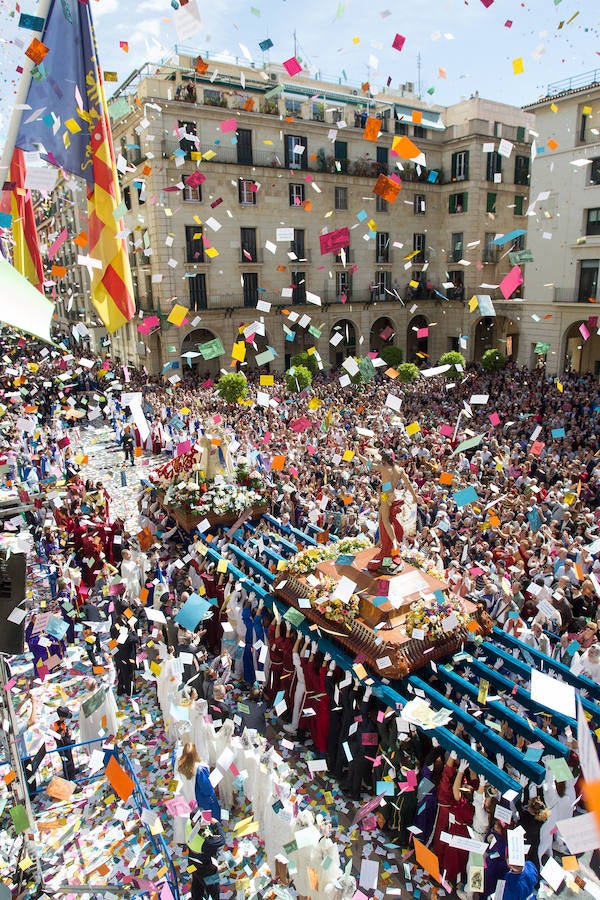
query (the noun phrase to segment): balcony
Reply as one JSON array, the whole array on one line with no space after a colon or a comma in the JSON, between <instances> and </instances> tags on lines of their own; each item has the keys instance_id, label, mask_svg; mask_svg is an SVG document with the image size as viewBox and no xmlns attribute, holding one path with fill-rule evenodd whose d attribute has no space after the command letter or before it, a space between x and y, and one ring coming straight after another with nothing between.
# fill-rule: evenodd
<instances>
[{"instance_id":1,"label":"balcony","mask_svg":"<svg viewBox=\"0 0 600 900\"><path fill-rule=\"evenodd\" d=\"M590 298L581 296L579 291L575 288L564 288L554 287L553 292L553 303L574 304L590 304ZM596 300L600 299L596 296Z\"/></svg>"},{"instance_id":2,"label":"balcony","mask_svg":"<svg viewBox=\"0 0 600 900\"><path fill-rule=\"evenodd\" d=\"M483 263L496 264L498 260L498 247L489 247L483 249L483 255L482 259Z\"/></svg>"},{"instance_id":3,"label":"balcony","mask_svg":"<svg viewBox=\"0 0 600 900\"><path fill-rule=\"evenodd\" d=\"M289 257L288 267L289 266L296 268L301 264L310 264L312 261L312 253L310 249L303 249L301 253L293 247L289 252L294 253L296 258Z\"/></svg>"},{"instance_id":4,"label":"balcony","mask_svg":"<svg viewBox=\"0 0 600 900\"><path fill-rule=\"evenodd\" d=\"M248 255L245 254L243 250L240 250L239 263L243 266L249 266L262 265L264 261L263 258L263 248L249 247L251 248L246 248Z\"/></svg>"}]
</instances>

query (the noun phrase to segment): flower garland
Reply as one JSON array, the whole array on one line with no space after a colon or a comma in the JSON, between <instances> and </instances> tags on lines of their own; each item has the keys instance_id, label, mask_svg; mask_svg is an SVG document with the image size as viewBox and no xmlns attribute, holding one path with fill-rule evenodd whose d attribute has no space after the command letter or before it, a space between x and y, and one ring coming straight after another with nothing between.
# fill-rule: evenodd
<instances>
[{"instance_id":1,"label":"flower garland","mask_svg":"<svg viewBox=\"0 0 600 900\"><path fill-rule=\"evenodd\" d=\"M288 561L287 568L290 574L299 575L307 574L314 571L319 563L336 559L339 555L351 555L372 546L371 542L366 536L345 538L329 544L315 547L310 547L298 553Z\"/></svg>"},{"instance_id":2,"label":"flower garland","mask_svg":"<svg viewBox=\"0 0 600 900\"><path fill-rule=\"evenodd\" d=\"M422 599L411 603L405 622L406 631L411 636L416 628L424 633L422 637L439 640L447 637L469 622L470 616L466 611L464 605L461 600L444 596L442 602L435 599ZM445 627L443 623L453 614L457 621L451 628Z\"/></svg>"},{"instance_id":3,"label":"flower garland","mask_svg":"<svg viewBox=\"0 0 600 900\"><path fill-rule=\"evenodd\" d=\"M422 551L412 548L405 550L403 549L401 553L403 559L432 577L440 581L446 581L445 576L431 561Z\"/></svg>"},{"instance_id":4,"label":"flower garland","mask_svg":"<svg viewBox=\"0 0 600 900\"><path fill-rule=\"evenodd\" d=\"M318 585L310 588L309 593L309 599L313 607L330 621L350 625L357 617L360 607L360 597L356 594L352 594L348 601L344 601L334 596L338 582L327 576L320 576Z\"/></svg>"}]
</instances>

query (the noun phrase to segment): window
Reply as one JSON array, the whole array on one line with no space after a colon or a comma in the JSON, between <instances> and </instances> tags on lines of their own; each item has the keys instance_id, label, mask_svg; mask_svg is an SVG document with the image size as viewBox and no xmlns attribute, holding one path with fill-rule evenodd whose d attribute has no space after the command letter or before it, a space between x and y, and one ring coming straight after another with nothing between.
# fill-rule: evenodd
<instances>
[{"instance_id":1,"label":"window","mask_svg":"<svg viewBox=\"0 0 600 900\"><path fill-rule=\"evenodd\" d=\"M512 251L520 251L526 249L525 246L526 235L518 235L514 240L512 246Z\"/></svg>"},{"instance_id":2,"label":"window","mask_svg":"<svg viewBox=\"0 0 600 900\"><path fill-rule=\"evenodd\" d=\"M334 206L336 210L347 210L348 206L348 193L346 187L335 187L334 202Z\"/></svg>"},{"instance_id":3,"label":"window","mask_svg":"<svg viewBox=\"0 0 600 900\"><path fill-rule=\"evenodd\" d=\"M298 118L302 118L302 100L298 99L285 98L285 110L287 116L293 116Z\"/></svg>"},{"instance_id":4,"label":"window","mask_svg":"<svg viewBox=\"0 0 600 900\"><path fill-rule=\"evenodd\" d=\"M198 141L193 139L197 136L197 123L192 121L178 121L178 127L180 135L179 144L180 149L184 151L187 159L191 159L191 153L198 150Z\"/></svg>"},{"instance_id":5,"label":"window","mask_svg":"<svg viewBox=\"0 0 600 900\"><path fill-rule=\"evenodd\" d=\"M600 235L600 208L587 209L586 235Z\"/></svg>"},{"instance_id":6,"label":"window","mask_svg":"<svg viewBox=\"0 0 600 900\"><path fill-rule=\"evenodd\" d=\"M592 160L591 166L590 177L590 182L595 185L600 184L600 157L599 157Z\"/></svg>"},{"instance_id":7,"label":"window","mask_svg":"<svg viewBox=\"0 0 600 900\"><path fill-rule=\"evenodd\" d=\"M245 179L239 179L238 185L239 197L239 203L242 205L256 205L256 184L253 180Z\"/></svg>"},{"instance_id":8,"label":"window","mask_svg":"<svg viewBox=\"0 0 600 900\"><path fill-rule=\"evenodd\" d=\"M463 233L453 233L451 237L451 254L453 262L459 262L463 257Z\"/></svg>"},{"instance_id":9,"label":"window","mask_svg":"<svg viewBox=\"0 0 600 900\"><path fill-rule=\"evenodd\" d=\"M587 114L582 112L580 118L579 141L584 143L587 139L587 122L588 118Z\"/></svg>"},{"instance_id":10,"label":"window","mask_svg":"<svg viewBox=\"0 0 600 900\"><path fill-rule=\"evenodd\" d=\"M519 142L524 142L525 140L525 127L523 126L517 126L516 129L516 141Z\"/></svg>"},{"instance_id":11,"label":"window","mask_svg":"<svg viewBox=\"0 0 600 900\"><path fill-rule=\"evenodd\" d=\"M242 263L253 263L257 262L257 245L256 228L241 227L240 232L241 258Z\"/></svg>"},{"instance_id":12,"label":"window","mask_svg":"<svg viewBox=\"0 0 600 900\"><path fill-rule=\"evenodd\" d=\"M131 190L130 186L127 186L122 189L122 193L123 201L127 210L131 210Z\"/></svg>"},{"instance_id":13,"label":"window","mask_svg":"<svg viewBox=\"0 0 600 900\"><path fill-rule=\"evenodd\" d=\"M347 245L338 251L335 256L335 265L347 265L350 259L350 247L351 246Z\"/></svg>"},{"instance_id":14,"label":"window","mask_svg":"<svg viewBox=\"0 0 600 900\"><path fill-rule=\"evenodd\" d=\"M292 304L306 304L306 291L305 272L292 272Z\"/></svg>"},{"instance_id":15,"label":"window","mask_svg":"<svg viewBox=\"0 0 600 900\"><path fill-rule=\"evenodd\" d=\"M204 247L202 237L202 225L192 225L190 226L185 226L186 256L186 262L191 263L195 263L204 262Z\"/></svg>"},{"instance_id":16,"label":"window","mask_svg":"<svg viewBox=\"0 0 600 900\"><path fill-rule=\"evenodd\" d=\"M324 122L324 104L320 103L316 103L312 102L312 120L315 121Z\"/></svg>"},{"instance_id":17,"label":"window","mask_svg":"<svg viewBox=\"0 0 600 900\"><path fill-rule=\"evenodd\" d=\"M204 273L198 273L187 279L189 283L189 300L190 312L202 310L207 308L206 278Z\"/></svg>"},{"instance_id":18,"label":"window","mask_svg":"<svg viewBox=\"0 0 600 900\"><path fill-rule=\"evenodd\" d=\"M226 106L226 102L223 97L221 91L212 89L204 88L204 103L207 105L223 107Z\"/></svg>"},{"instance_id":19,"label":"window","mask_svg":"<svg viewBox=\"0 0 600 900\"><path fill-rule=\"evenodd\" d=\"M406 123L398 121L395 122L395 135L408 135L408 127Z\"/></svg>"},{"instance_id":20,"label":"window","mask_svg":"<svg viewBox=\"0 0 600 900\"><path fill-rule=\"evenodd\" d=\"M249 308L255 308L258 298L258 274L251 272L242 274L244 307Z\"/></svg>"},{"instance_id":21,"label":"window","mask_svg":"<svg viewBox=\"0 0 600 900\"><path fill-rule=\"evenodd\" d=\"M236 146L237 154L237 162L241 165L253 165L252 138L252 131L249 129L237 128L237 142Z\"/></svg>"},{"instance_id":22,"label":"window","mask_svg":"<svg viewBox=\"0 0 600 900\"><path fill-rule=\"evenodd\" d=\"M497 194L494 192L488 192L487 195L486 208L486 212L494 214L496 213L496 204Z\"/></svg>"},{"instance_id":23,"label":"window","mask_svg":"<svg viewBox=\"0 0 600 900\"><path fill-rule=\"evenodd\" d=\"M425 255L426 237L425 233L413 233L413 251L418 251L418 254L413 257L412 262L414 264L426 263Z\"/></svg>"},{"instance_id":24,"label":"window","mask_svg":"<svg viewBox=\"0 0 600 900\"><path fill-rule=\"evenodd\" d=\"M520 155L515 155L515 162L514 183L520 185L528 185L529 181L529 168L530 162L529 157Z\"/></svg>"},{"instance_id":25,"label":"window","mask_svg":"<svg viewBox=\"0 0 600 900\"><path fill-rule=\"evenodd\" d=\"M352 292L351 281L351 274L347 271L338 271L335 273L336 293L337 299L341 301L344 296L347 300L351 299Z\"/></svg>"},{"instance_id":26,"label":"window","mask_svg":"<svg viewBox=\"0 0 600 900\"><path fill-rule=\"evenodd\" d=\"M376 194L376 212L384 213L388 213L388 202L383 198Z\"/></svg>"},{"instance_id":27,"label":"window","mask_svg":"<svg viewBox=\"0 0 600 900\"><path fill-rule=\"evenodd\" d=\"M305 185L300 183L293 183L289 185L289 206L301 206L305 199Z\"/></svg>"},{"instance_id":28,"label":"window","mask_svg":"<svg viewBox=\"0 0 600 900\"><path fill-rule=\"evenodd\" d=\"M336 171L346 173L348 169L348 146L346 141L334 141L334 155Z\"/></svg>"},{"instance_id":29,"label":"window","mask_svg":"<svg viewBox=\"0 0 600 900\"><path fill-rule=\"evenodd\" d=\"M294 135L285 135L285 167L292 169L308 169L307 148L307 138Z\"/></svg>"},{"instance_id":30,"label":"window","mask_svg":"<svg viewBox=\"0 0 600 900\"><path fill-rule=\"evenodd\" d=\"M426 138L426 130L423 126L419 125L415 125L413 131L414 137L423 139Z\"/></svg>"},{"instance_id":31,"label":"window","mask_svg":"<svg viewBox=\"0 0 600 900\"><path fill-rule=\"evenodd\" d=\"M144 181L143 183L138 181L133 183L137 190L137 194L138 204L141 205L145 204L146 190Z\"/></svg>"},{"instance_id":32,"label":"window","mask_svg":"<svg viewBox=\"0 0 600 900\"><path fill-rule=\"evenodd\" d=\"M449 214L456 214L466 212L468 208L468 192L460 192L458 193L450 194L449 199Z\"/></svg>"},{"instance_id":33,"label":"window","mask_svg":"<svg viewBox=\"0 0 600 900\"><path fill-rule=\"evenodd\" d=\"M388 175L388 147L383 147L377 146L376 151L376 163L377 175L381 174Z\"/></svg>"},{"instance_id":34,"label":"window","mask_svg":"<svg viewBox=\"0 0 600 900\"><path fill-rule=\"evenodd\" d=\"M387 298L386 291L391 291L391 271L379 271L375 273L374 283L371 288L374 299L378 299L383 300Z\"/></svg>"},{"instance_id":35,"label":"window","mask_svg":"<svg viewBox=\"0 0 600 900\"><path fill-rule=\"evenodd\" d=\"M200 202L202 199L201 185L193 186L185 185L183 191L183 202Z\"/></svg>"},{"instance_id":36,"label":"window","mask_svg":"<svg viewBox=\"0 0 600 900\"><path fill-rule=\"evenodd\" d=\"M390 237L388 232L376 232L376 261L379 263L390 263Z\"/></svg>"},{"instance_id":37,"label":"window","mask_svg":"<svg viewBox=\"0 0 600 900\"><path fill-rule=\"evenodd\" d=\"M492 242L495 240L496 234L494 233L486 233L484 238L483 259L483 263L497 263L498 246Z\"/></svg>"},{"instance_id":38,"label":"window","mask_svg":"<svg viewBox=\"0 0 600 900\"><path fill-rule=\"evenodd\" d=\"M424 215L426 211L426 196L423 194L415 194L414 197L413 203L414 215Z\"/></svg>"},{"instance_id":39,"label":"window","mask_svg":"<svg viewBox=\"0 0 600 900\"><path fill-rule=\"evenodd\" d=\"M598 284L598 272L600 260L596 259L585 260L580 263L580 274L579 281L578 302L582 302L586 303L591 299L596 299Z\"/></svg>"},{"instance_id":40,"label":"window","mask_svg":"<svg viewBox=\"0 0 600 900\"><path fill-rule=\"evenodd\" d=\"M487 162L486 177L487 181L496 181L495 175L501 175L502 163L502 159L498 152L496 151L487 154Z\"/></svg>"},{"instance_id":41,"label":"window","mask_svg":"<svg viewBox=\"0 0 600 900\"><path fill-rule=\"evenodd\" d=\"M526 197L521 195L516 195L514 199L514 216L523 216L525 213L525 209Z\"/></svg>"},{"instance_id":42,"label":"window","mask_svg":"<svg viewBox=\"0 0 600 900\"><path fill-rule=\"evenodd\" d=\"M502 133L502 124L501 122L495 121L493 125L493 131L494 137L501 137Z\"/></svg>"},{"instance_id":43,"label":"window","mask_svg":"<svg viewBox=\"0 0 600 900\"><path fill-rule=\"evenodd\" d=\"M469 150L454 152L451 159L451 181L463 181L469 179Z\"/></svg>"},{"instance_id":44,"label":"window","mask_svg":"<svg viewBox=\"0 0 600 900\"><path fill-rule=\"evenodd\" d=\"M290 245L290 252L294 253L297 259L300 260L306 259L305 236L305 229L294 229L294 239Z\"/></svg>"}]
</instances>

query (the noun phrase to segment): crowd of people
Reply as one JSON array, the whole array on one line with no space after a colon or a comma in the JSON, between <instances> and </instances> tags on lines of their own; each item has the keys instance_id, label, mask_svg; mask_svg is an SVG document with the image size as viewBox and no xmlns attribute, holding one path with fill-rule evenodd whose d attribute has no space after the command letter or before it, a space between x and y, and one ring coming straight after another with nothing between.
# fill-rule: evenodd
<instances>
[{"instance_id":1,"label":"crowd of people","mask_svg":"<svg viewBox=\"0 0 600 900\"><path fill-rule=\"evenodd\" d=\"M56 747L116 735L118 706L151 684L164 721L165 745L173 753L178 798L170 831L174 856L192 869L191 897L218 900L226 824L243 802L249 803L273 878L304 896L350 900L357 890L356 875L343 865L344 832L352 827L383 830L400 854L420 845L433 853L442 886L460 896L489 898L503 882L506 900L544 895L543 867L556 854L574 855L558 824L587 812L581 792L586 777L576 735L549 711L527 705L528 669L540 667L540 653L563 665L582 693L594 748L600 713L592 688L600 671L600 533L600 395L597 377L568 373L559 380L512 366L491 374L469 368L460 378L424 377L413 387L382 374L365 385L342 387L335 373L320 376L301 394L290 394L276 381L268 402L225 405L207 379L190 373L175 381L123 368L110 358L91 362L66 346L57 349L16 342L4 334L0 442L6 497L17 495L23 513L4 520L4 544L26 543L30 560L25 657L10 657L10 667L28 666L29 694L20 716L20 739L31 788L39 777L40 712L35 703L36 683L60 669L72 648L80 648L86 701L79 704L78 723L63 701L52 711L51 734ZM266 603L275 556L289 557L289 537L308 532L320 541L362 537L378 541L383 480L379 456L400 467L410 495L404 505L400 556L442 573L451 593L483 606L507 638L515 638L522 670L508 669L474 642L454 664L455 682L433 668L422 676L459 712L482 715L497 738L495 754L481 734L471 734L458 713L446 726L484 761L477 769L388 704L376 678L361 679L324 651L317 636L283 618L276 604ZM261 482L272 518L230 532L216 528L211 542L224 566L207 555L204 534L186 532L161 501L149 476L154 468L217 429L233 461ZM349 801L349 822L316 815L295 796L298 773L307 750L320 763L307 778L326 770ZM133 515L102 479L86 477L85 435L100 426L110 435L123 496L137 495ZM515 690L496 689L495 703L468 693L473 670L490 662L490 670L510 679ZM486 775L486 761L511 776L522 791L502 793ZM211 607L193 626L183 628L181 611L201 595ZM69 749L60 755L65 779L76 780L78 763ZM525 775L508 745L537 767L538 780ZM597 849L585 858L586 878L598 873ZM230 552L232 541L244 547L246 563Z\"/></svg>"}]
</instances>

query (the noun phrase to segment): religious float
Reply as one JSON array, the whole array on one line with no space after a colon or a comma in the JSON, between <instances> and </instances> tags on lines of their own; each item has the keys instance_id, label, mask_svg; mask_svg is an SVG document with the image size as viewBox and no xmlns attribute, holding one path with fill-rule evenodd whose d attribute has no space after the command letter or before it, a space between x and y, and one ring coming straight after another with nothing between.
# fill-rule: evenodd
<instances>
[{"instance_id":1,"label":"religious float","mask_svg":"<svg viewBox=\"0 0 600 900\"><path fill-rule=\"evenodd\" d=\"M222 525L229 526L240 520L255 518L268 510L267 496L259 476L247 470L242 463L235 468L225 442L221 436L205 435L195 446L154 470L150 477L160 503L185 531L190 532L206 519L212 526Z\"/></svg>"},{"instance_id":2,"label":"religious float","mask_svg":"<svg viewBox=\"0 0 600 900\"><path fill-rule=\"evenodd\" d=\"M365 538L349 538L332 543L303 550L291 558L286 569L278 573L274 586L274 594L289 606L295 608L324 633L349 651L353 657L379 675L391 679L398 679L456 651L469 639L490 634L493 624L486 612L470 601L449 593L448 585L418 552L404 556L393 568L372 566L380 551Z\"/></svg>"}]
</instances>

